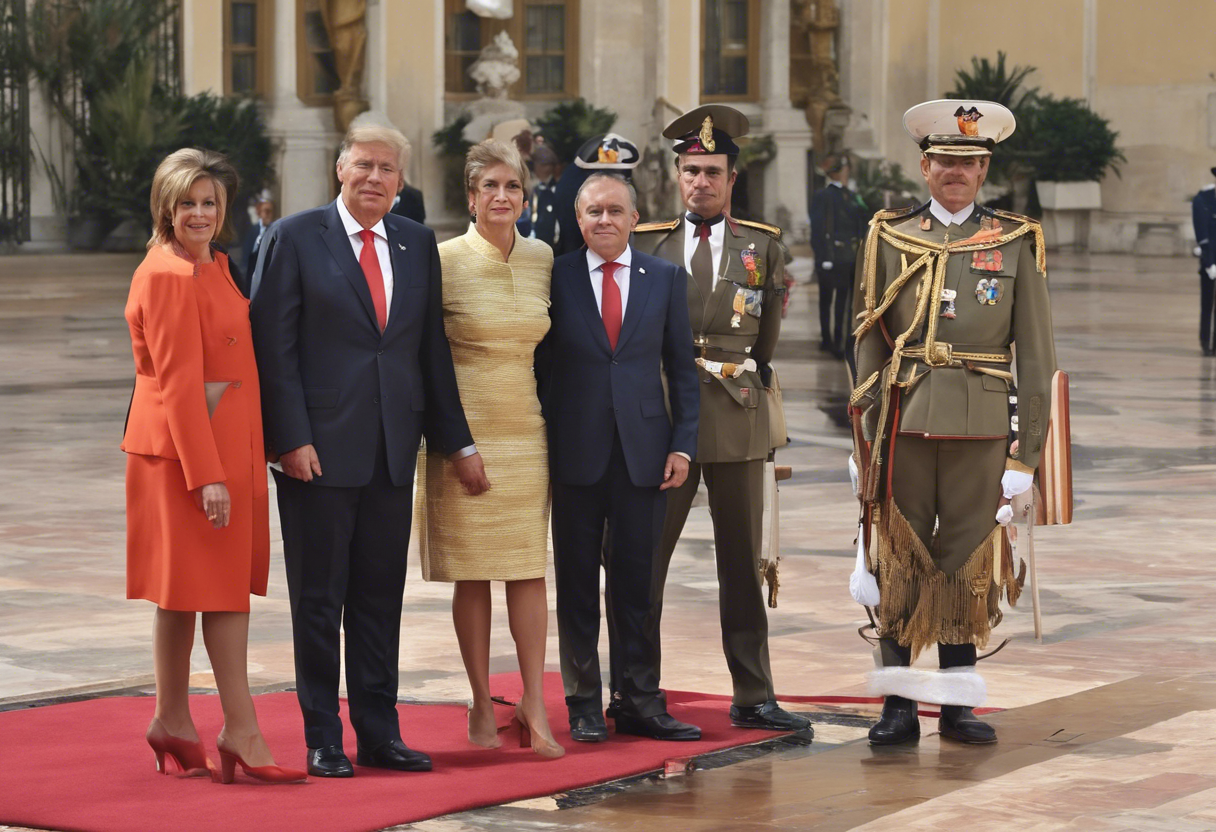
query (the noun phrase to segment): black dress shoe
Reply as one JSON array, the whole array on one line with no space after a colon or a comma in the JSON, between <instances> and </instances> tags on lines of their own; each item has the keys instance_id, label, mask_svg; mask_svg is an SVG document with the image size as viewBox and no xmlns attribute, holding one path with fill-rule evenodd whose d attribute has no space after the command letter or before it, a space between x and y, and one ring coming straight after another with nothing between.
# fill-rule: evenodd
<instances>
[{"instance_id":1,"label":"black dress shoe","mask_svg":"<svg viewBox=\"0 0 1216 832\"><path fill-rule=\"evenodd\" d=\"M736 727L765 729L776 731L803 731L814 735L809 719L790 713L779 707L775 700L770 700L758 706L740 706L732 704L730 708L731 724Z\"/></svg>"},{"instance_id":2,"label":"black dress shoe","mask_svg":"<svg viewBox=\"0 0 1216 832\"><path fill-rule=\"evenodd\" d=\"M942 737L970 744L987 744L996 742L996 733L993 727L977 718L970 707L942 705L939 723L939 732Z\"/></svg>"},{"instance_id":3,"label":"black dress shoe","mask_svg":"<svg viewBox=\"0 0 1216 832\"><path fill-rule=\"evenodd\" d=\"M422 752L410 749L400 740L394 739L370 750L359 744L356 761L361 766L382 768L402 771L432 771L432 762L429 756Z\"/></svg>"},{"instance_id":4,"label":"black dress shoe","mask_svg":"<svg viewBox=\"0 0 1216 832\"><path fill-rule=\"evenodd\" d=\"M872 745L894 745L918 739L920 735L920 729L917 713L917 704L913 701L899 696L889 696L885 698L880 721L869 730L869 740Z\"/></svg>"},{"instance_id":5,"label":"black dress shoe","mask_svg":"<svg viewBox=\"0 0 1216 832\"><path fill-rule=\"evenodd\" d=\"M571 736L575 741L591 743L605 742L608 738L608 733L606 723L603 717L597 713L583 716L570 716L570 722Z\"/></svg>"},{"instance_id":6,"label":"black dress shoe","mask_svg":"<svg viewBox=\"0 0 1216 832\"><path fill-rule=\"evenodd\" d=\"M694 741L701 739L701 729L696 726L680 722L666 713L648 717L641 717L622 713L615 718L615 729L617 733L642 736L660 740L683 741Z\"/></svg>"},{"instance_id":7,"label":"black dress shoe","mask_svg":"<svg viewBox=\"0 0 1216 832\"><path fill-rule=\"evenodd\" d=\"M354 774L351 762L340 746L336 745L309 749L307 757L307 771L310 776L336 778L349 778Z\"/></svg>"},{"instance_id":8,"label":"black dress shoe","mask_svg":"<svg viewBox=\"0 0 1216 832\"><path fill-rule=\"evenodd\" d=\"M621 713L623 705L623 700L622 695L618 692L614 692L611 696L610 700L605 712L606 719L615 719Z\"/></svg>"}]
</instances>

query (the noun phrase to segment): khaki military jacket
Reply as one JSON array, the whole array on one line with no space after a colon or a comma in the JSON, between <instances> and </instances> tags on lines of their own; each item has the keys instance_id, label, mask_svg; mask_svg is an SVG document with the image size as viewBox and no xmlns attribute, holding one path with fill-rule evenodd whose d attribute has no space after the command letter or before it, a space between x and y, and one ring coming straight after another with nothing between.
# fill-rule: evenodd
<instances>
[{"instance_id":1,"label":"khaki military jacket","mask_svg":"<svg viewBox=\"0 0 1216 832\"><path fill-rule=\"evenodd\" d=\"M1038 466L1050 405L1050 384L1056 365L1041 227L1031 218L978 207L964 224L945 226L925 206L913 212L878 212L871 222L855 285L857 383L850 404L862 410L865 439L872 441L890 431L939 439L1008 437L1010 429L1008 395L1015 367L1019 407L1017 467L1032 469ZM881 467L881 441L871 459L873 471ZM872 478L869 498L876 498Z\"/></svg>"},{"instance_id":2,"label":"khaki military jacket","mask_svg":"<svg viewBox=\"0 0 1216 832\"><path fill-rule=\"evenodd\" d=\"M776 227L727 219L723 250L711 296L705 297L690 277L687 291L695 354L711 361L741 363L748 358L754 359L758 372L745 372L737 378L722 378L697 367L702 386L696 463L736 462L767 458L774 445L784 443L770 441L768 398L758 370L771 362L779 335L784 288L784 253L779 242L781 231ZM686 219L639 225L634 233L634 247L686 268L684 253ZM744 312L736 312L736 297ZM749 273L748 261L755 267Z\"/></svg>"}]
</instances>

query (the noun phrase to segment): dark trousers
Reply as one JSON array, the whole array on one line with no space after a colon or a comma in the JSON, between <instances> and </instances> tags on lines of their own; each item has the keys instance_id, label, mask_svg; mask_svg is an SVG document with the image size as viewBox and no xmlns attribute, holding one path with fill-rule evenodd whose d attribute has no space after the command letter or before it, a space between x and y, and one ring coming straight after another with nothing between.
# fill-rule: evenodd
<instances>
[{"instance_id":1,"label":"dark trousers","mask_svg":"<svg viewBox=\"0 0 1216 832\"><path fill-rule=\"evenodd\" d=\"M1216 340L1212 337L1216 333L1216 329L1213 325L1214 301L1214 289L1216 289L1216 282L1209 278L1201 267L1200 272L1200 312L1199 335L1202 348L1210 351L1216 348Z\"/></svg>"},{"instance_id":2,"label":"dark trousers","mask_svg":"<svg viewBox=\"0 0 1216 832\"><path fill-rule=\"evenodd\" d=\"M831 272L818 271L819 295L819 312L821 335L821 341L835 352L842 352L850 330L846 329L846 317L852 294L852 280L855 267L854 263L834 263Z\"/></svg>"},{"instance_id":3,"label":"dark trousers","mask_svg":"<svg viewBox=\"0 0 1216 832\"><path fill-rule=\"evenodd\" d=\"M650 637L651 575L666 504L665 494L656 487L636 487L630 480L619 438L614 435L612 452L606 473L600 481L590 486L574 486L553 482L552 521L560 661L570 717L595 714L603 711L598 645L600 617L600 566L603 558L617 643L615 652L620 663L622 706L626 713L647 717L666 711L659 689L657 645ZM606 548L605 527L610 530Z\"/></svg>"},{"instance_id":4,"label":"dark trousers","mask_svg":"<svg viewBox=\"0 0 1216 832\"><path fill-rule=\"evenodd\" d=\"M670 491L660 548L654 574L654 597L651 621L654 642L658 645L665 582L673 552L684 527L700 478L705 478L713 524L723 650L733 682L733 705L754 706L775 698L769 656L766 599L758 568L762 539L764 459L741 462L692 463L685 484Z\"/></svg>"},{"instance_id":5,"label":"dark trousers","mask_svg":"<svg viewBox=\"0 0 1216 832\"><path fill-rule=\"evenodd\" d=\"M360 744L373 747L400 737L397 710L399 635L411 517L411 487L393 487L388 471L382 434L371 482L360 488L341 488L301 482L275 470L293 628L297 693L304 719L306 744L311 748L342 744L342 724L339 717L340 627L344 628L347 688L350 718Z\"/></svg>"},{"instance_id":6,"label":"dark trousers","mask_svg":"<svg viewBox=\"0 0 1216 832\"><path fill-rule=\"evenodd\" d=\"M943 669L954 667L975 666L977 658L977 651L974 644L944 644L938 643L939 667ZM910 665L911 648L899 645L894 639L882 638L878 642L883 667L906 667Z\"/></svg>"}]
</instances>

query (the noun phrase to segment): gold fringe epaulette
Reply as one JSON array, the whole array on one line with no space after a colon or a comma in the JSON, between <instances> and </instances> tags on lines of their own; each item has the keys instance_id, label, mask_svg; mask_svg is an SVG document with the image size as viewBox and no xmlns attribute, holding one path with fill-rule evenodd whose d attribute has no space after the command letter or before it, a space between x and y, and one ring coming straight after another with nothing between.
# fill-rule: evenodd
<instances>
[{"instance_id":1,"label":"gold fringe epaulette","mask_svg":"<svg viewBox=\"0 0 1216 832\"><path fill-rule=\"evenodd\" d=\"M779 241L783 233L781 228L764 223L750 220L734 219L734 222L740 225L757 229L763 231Z\"/></svg>"},{"instance_id":2,"label":"gold fringe epaulette","mask_svg":"<svg viewBox=\"0 0 1216 832\"><path fill-rule=\"evenodd\" d=\"M924 210L930 204L927 202L917 206L910 206L901 208L883 209L876 212L871 219L869 224L872 226L878 223L885 222L895 219L910 217Z\"/></svg>"},{"instance_id":3,"label":"gold fringe epaulette","mask_svg":"<svg viewBox=\"0 0 1216 832\"><path fill-rule=\"evenodd\" d=\"M669 231L673 230L679 226L681 222L681 218L677 218L669 221L649 222L640 224L634 229L635 233L642 233L658 231Z\"/></svg>"},{"instance_id":4,"label":"gold fringe epaulette","mask_svg":"<svg viewBox=\"0 0 1216 832\"><path fill-rule=\"evenodd\" d=\"M924 648L940 643L957 644L973 643L980 649L987 644L991 631L1003 618L998 602L1003 588L1010 604L1015 605L1024 583L1024 568L1015 574L1012 553L1002 526L997 526L977 547L958 570L951 574L941 572L930 552L892 500L887 500L877 527L877 575L881 597L878 613L880 637L895 639L900 645L911 648L913 661Z\"/></svg>"},{"instance_id":5,"label":"gold fringe epaulette","mask_svg":"<svg viewBox=\"0 0 1216 832\"><path fill-rule=\"evenodd\" d=\"M1045 259L1046 250L1044 234L1040 222L1030 217L1013 212L997 209L992 212L998 217L1030 226L1034 239L1036 270L1046 279L1047 273Z\"/></svg>"}]
</instances>

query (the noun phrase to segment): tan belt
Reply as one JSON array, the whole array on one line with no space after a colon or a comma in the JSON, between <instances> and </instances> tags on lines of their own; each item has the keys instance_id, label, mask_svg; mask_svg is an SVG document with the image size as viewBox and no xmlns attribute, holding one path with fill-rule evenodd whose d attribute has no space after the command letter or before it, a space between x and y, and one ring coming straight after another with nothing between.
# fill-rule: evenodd
<instances>
[{"instance_id":1,"label":"tan belt","mask_svg":"<svg viewBox=\"0 0 1216 832\"><path fill-rule=\"evenodd\" d=\"M998 353L973 351L966 349L958 349L949 343L937 342L931 351L927 351L924 345L904 349L902 353L904 357L922 361L932 367L961 367L967 362L1012 364L1012 353L1007 350Z\"/></svg>"}]
</instances>

